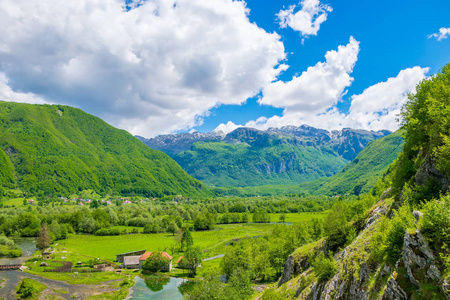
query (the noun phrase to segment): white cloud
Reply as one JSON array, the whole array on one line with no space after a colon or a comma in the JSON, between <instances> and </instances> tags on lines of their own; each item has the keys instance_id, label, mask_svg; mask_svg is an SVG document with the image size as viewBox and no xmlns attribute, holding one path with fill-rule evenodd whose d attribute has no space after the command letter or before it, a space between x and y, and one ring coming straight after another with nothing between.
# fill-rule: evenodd
<instances>
[{"instance_id":1,"label":"white cloud","mask_svg":"<svg viewBox=\"0 0 450 300\"><path fill-rule=\"evenodd\" d=\"M231 121L229 121L225 124L221 124L217 127L214 130L214 131L219 132L221 131L225 133L226 134L234 130L239 127L242 127L242 125L237 125L233 122Z\"/></svg>"},{"instance_id":2,"label":"white cloud","mask_svg":"<svg viewBox=\"0 0 450 300\"><path fill-rule=\"evenodd\" d=\"M415 67L401 70L397 76L389 78L387 81L378 83L366 89L359 95L350 96L351 104L348 114L341 113L334 105L324 109L323 113L315 114L304 114L300 111L293 111L285 109L283 116L274 116L263 122L250 121L245 126L261 129L266 129L272 127L280 127L288 125L297 125L306 124L316 127L330 130L339 129L346 127L371 130L376 130L387 129L393 131L398 129L399 125L396 120L399 116L401 108L407 101L407 94L411 92L415 92L416 85L425 78L429 68L422 68L417 66Z\"/></svg>"},{"instance_id":3,"label":"white cloud","mask_svg":"<svg viewBox=\"0 0 450 300\"><path fill-rule=\"evenodd\" d=\"M448 38L449 35L450 37L450 28L445 28L443 27L439 29L439 33L435 33L428 35L428 38L435 38L439 41L443 40L444 39Z\"/></svg>"},{"instance_id":4,"label":"white cloud","mask_svg":"<svg viewBox=\"0 0 450 300\"><path fill-rule=\"evenodd\" d=\"M48 102L41 98L31 93L27 93L17 92L12 90L9 85L9 80L6 76L5 74L0 72L0 101L10 101L26 103L39 104L49 104Z\"/></svg>"},{"instance_id":5,"label":"white cloud","mask_svg":"<svg viewBox=\"0 0 450 300\"><path fill-rule=\"evenodd\" d=\"M279 23L281 28L291 27L292 29L301 33L303 37L307 37L311 35L317 35L321 24L327 19L328 13L332 11L332 7L328 5L323 4L318 0L304 0L299 3L301 9L294 13L298 5L292 5L286 10L281 10L277 15Z\"/></svg>"},{"instance_id":6,"label":"white cloud","mask_svg":"<svg viewBox=\"0 0 450 300\"><path fill-rule=\"evenodd\" d=\"M399 128L396 120L399 116L401 108L407 101L407 94L411 92L415 92L416 85L426 77L425 75L429 70L429 68L422 68L417 66L415 67L401 70L397 76L389 78L387 81L376 84L368 88L360 95L355 95L351 97L351 106L347 118L350 123L360 128L373 129L373 130L386 129L395 130Z\"/></svg>"},{"instance_id":7,"label":"white cloud","mask_svg":"<svg viewBox=\"0 0 450 300\"><path fill-rule=\"evenodd\" d=\"M285 58L284 47L277 33L268 33L247 19L248 10L243 1L219 0L161 0L135 1L130 11L126 11L120 0L88 0L68 1L46 0L37 1L29 0L4 0L0 8L0 25L3 30L0 36L0 69L10 81L7 89L36 97L45 101L75 106L101 117L113 125L126 129L132 133L148 137L163 133L167 133L201 124L203 116L207 115L210 109L221 104L239 104L257 94L287 68L282 62Z\"/></svg>"},{"instance_id":8,"label":"white cloud","mask_svg":"<svg viewBox=\"0 0 450 300\"><path fill-rule=\"evenodd\" d=\"M269 105L280 108L285 108L287 112L295 112L301 115L317 114L323 112L328 108L337 103L345 92L345 88L351 85L353 79L350 75L357 60L359 51L359 43L351 36L349 43L344 46L339 46L337 51L328 51L325 55L326 62L319 62L314 66L310 67L299 76L287 82L279 81L274 82L263 89L263 96L260 100L261 104Z\"/></svg>"}]
</instances>

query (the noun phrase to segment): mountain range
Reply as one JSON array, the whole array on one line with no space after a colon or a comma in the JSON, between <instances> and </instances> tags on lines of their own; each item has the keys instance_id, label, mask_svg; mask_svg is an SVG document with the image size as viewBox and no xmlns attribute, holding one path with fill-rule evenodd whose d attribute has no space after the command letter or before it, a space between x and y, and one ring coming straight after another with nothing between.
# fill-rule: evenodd
<instances>
[{"instance_id":1,"label":"mountain range","mask_svg":"<svg viewBox=\"0 0 450 300\"><path fill-rule=\"evenodd\" d=\"M280 128L270 128L264 131L251 128L238 128L227 134L221 132L199 133L200 132L163 135L148 139L137 137L152 149L160 150L172 157L185 170L194 177L212 186L232 186L236 187L270 185L277 184L298 184L303 182L312 181L318 178L331 176L342 170L371 141L385 137L392 132L386 130L376 131L358 130L347 128L337 131L329 131L304 125L298 127L294 126L287 126Z\"/></svg>"}]
</instances>

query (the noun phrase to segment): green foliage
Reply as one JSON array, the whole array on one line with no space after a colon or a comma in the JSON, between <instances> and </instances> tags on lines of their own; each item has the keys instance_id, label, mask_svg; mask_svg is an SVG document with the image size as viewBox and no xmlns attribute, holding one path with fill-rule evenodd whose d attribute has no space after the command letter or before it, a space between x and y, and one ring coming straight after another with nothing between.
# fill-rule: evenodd
<instances>
[{"instance_id":1,"label":"green foliage","mask_svg":"<svg viewBox=\"0 0 450 300\"><path fill-rule=\"evenodd\" d=\"M385 260L393 265L402 257L404 238L406 230L414 227L414 218L410 208L406 203L394 212L394 216L391 220L385 217L381 218L374 232L371 237L370 241L371 255L374 260L380 262Z\"/></svg>"},{"instance_id":2,"label":"green foliage","mask_svg":"<svg viewBox=\"0 0 450 300\"><path fill-rule=\"evenodd\" d=\"M0 236L0 257L8 257L13 258L22 256L22 250L17 246L15 244L13 240L1 235Z\"/></svg>"},{"instance_id":3,"label":"green foliage","mask_svg":"<svg viewBox=\"0 0 450 300\"><path fill-rule=\"evenodd\" d=\"M19 284L16 290L17 290L17 294L21 296L20 297L25 299L35 297L37 298L38 294L42 291L47 288L45 285L34 280L27 278L23 278Z\"/></svg>"},{"instance_id":4,"label":"green foliage","mask_svg":"<svg viewBox=\"0 0 450 300\"><path fill-rule=\"evenodd\" d=\"M197 230L209 230L214 229L216 224L214 216L210 213L199 213L194 220L194 229Z\"/></svg>"},{"instance_id":5,"label":"green foliage","mask_svg":"<svg viewBox=\"0 0 450 300\"><path fill-rule=\"evenodd\" d=\"M450 128L449 124L450 118L450 63L442 68L438 74L422 81L416 88L416 94L409 94L409 100L402 109L402 126L405 131L405 143L403 152L397 163L392 176L393 189L398 197L407 183L412 191L410 197L417 204L424 200L428 200L439 196L440 192L447 188L439 182L439 176L428 175L422 176L420 182L415 182L416 174L420 167L423 163L434 164L442 174L440 176L450 176L450 162L449 144Z\"/></svg>"},{"instance_id":6,"label":"green foliage","mask_svg":"<svg viewBox=\"0 0 450 300\"><path fill-rule=\"evenodd\" d=\"M242 271L249 271L251 268L251 263L248 254L246 250L246 245L240 243L234 247L231 251L226 254L221 261L221 268L223 273L229 278L233 275L235 270L239 269Z\"/></svg>"},{"instance_id":7,"label":"green foliage","mask_svg":"<svg viewBox=\"0 0 450 300\"><path fill-rule=\"evenodd\" d=\"M44 250L50 246L51 242L50 236L46 223L42 224L41 228L39 232L39 236L36 242L36 247L43 252L44 252Z\"/></svg>"},{"instance_id":8,"label":"green foliage","mask_svg":"<svg viewBox=\"0 0 450 300\"><path fill-rule=\"evenodd\" d=\"M225 290L225 285L220 279L220 275L211 273L205 275L203 279L199 283L199 284L194 286L191 291L184 295L183 299L190 300L204 300L208 299L215 300L224 300L228 299Z\"/></svg>"},{"instance_id":9,"label":"green foliage","mask_svg":"<svg viewBox=\"0 0 450 300\"><path fill-rule=\"evenodd\" d=\"M171 159L161 152L153 150L125 131L116 129L99 119L74 108L58 105L34 105L9 102L0 102L0 181L5 187L17 186L29 195L46 196L65 196L78 193L84 190L91 189L102 195L109 194L143 195L149 197L161 197L165 195L180 194L192 197L198 197L211 195L208 189L199 181L189 176ZM16 183L13 174L18 178Z\"/></svg>"},{"instance_id":10,"label":"green foliage","mask_svg":"<svg viewBox=\"0 0 450 300\"><path fill-rule=\"evenodd\" d=\"M431 201L426 204L423 209L423 217L421 221L421 232L426 236L432 244L434 249L439 252L442 259L447 269L450 270L450 220L450 196L443 196L439 201Z\"/></svg>"},{"instance_id":11,"label":"green foliage","mask_svg":"<svg viewBox=\"0 0 450 300\"><path fill-rule=\"evenodd\" d=\"M181 262L181 267L189 270L189 276L194 278L197 272L197 267L201 264L203 256L203 254L201 248L197 247L189 247L183 257ZM180 263L179 266L180 268Z\"/></svg>"},{"instance_id":12,"label":"green foliage","mask_svg":"<svg viewBox=\"0 0 450 300\"><path fill-rule=\"evenodd\" d=\"M317 277L321 280L326 281L333 277L336 272L337 268L336 263L331 253L330 253L328 257L325 256L323 252L321 252L314 260L311 265L314 272Z\"/></svg>"},{"instance_id":13,"label":"green foliage","mask_svg":"<svg viewBox=\"0 0 450 300\"><path fill-rule=\"evenodd\" d=\"M121 234L121 230L118 228L104 228L97 230L95 233L95 235L104 236L108 236L119 235Z\"/></svg>"},{"instance_id":14,"label":"green foliage","mask_svg":"<svg viewBox=\"0 0 450 300\"><path fill-rule=\"evenodd\" d=\"M159 252L152 252L148 258L145 261L142 266L143 270L152 272L156 272L160 270L165 266L169 264L169 259L165 257Z\"/></svg>"},{"instance_id":15,"label":"green foliage","mask_svg":"<svg viewBox=\"0 0 450 300\"><path fill-rule=\"evenodd\" d=\"M181 244L182 248L188 248L194 244L193 238L191 233L189 229L187 229L183 232L181 240Z\"/></svg>"},{"instance_id":16,"label":"green foliage","mask_svg":"<svg viewBox=\"0 0 450 300\"><path fill-rule=\"evenodd\" d=\"M269 213L265 210L258 210L253 214L252 219L254 223L270 223L270 217Z\"/></svg>"},{"instance_id":17,"label":"green foliage","mask_svg":"<svg viewBox=\"0 0 450 300\"><path fill-rule=\"evenodd\" d=\"M264 148L259 145L250 145L246 143L230 144L223 142L198 142L193 144L190 150L172 156L188 173L212 186L255 186L271 184L291 184L308 181L321 177L333 175L349 162L330 149L326 149L310 146L299 146L289 143L288 138L282 138L270 137ZM286 171L281 170L281 165L289 165Z\"/></svg>"}]
</instances>

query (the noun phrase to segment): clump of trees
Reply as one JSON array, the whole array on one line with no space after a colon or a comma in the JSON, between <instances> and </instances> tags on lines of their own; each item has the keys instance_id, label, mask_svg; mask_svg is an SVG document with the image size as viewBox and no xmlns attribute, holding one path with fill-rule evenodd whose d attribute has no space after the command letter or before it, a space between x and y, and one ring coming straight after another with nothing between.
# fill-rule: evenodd
<instances>
[{"instance_id":1,"label":"clump of trees","mask_svg":"<svg viewBox=\"0 0 450 300\"><path fill-rule=\"evenodd\" d=\"M145 261L142 266L142 269L145 271L156 272L160 270L165 266L169 264L169 259L161 254L160 252L154 252L150 254L150 255Z\"/></svg>"}]
</instances>

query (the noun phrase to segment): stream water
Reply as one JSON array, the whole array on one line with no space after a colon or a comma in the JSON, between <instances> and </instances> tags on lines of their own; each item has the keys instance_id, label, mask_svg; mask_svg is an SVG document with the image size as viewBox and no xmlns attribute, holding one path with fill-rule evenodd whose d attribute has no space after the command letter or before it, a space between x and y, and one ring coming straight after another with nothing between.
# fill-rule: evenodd
<instances>
[{"instance_id":1,"label":"stream water","mask_svg":"<svg viewBox=\"0 0 450 300\"><path fill-rule=\"evenodd\" d=\"M134 280L135 280L135 285L130 289L130 293L127 299L130 300L158 299L173 300L178 300L183 298L183 292L189 289L193 284L193 283L185 279L172 277L144 277L136 276Z\"/></svg>"},{"instance_id":2,"label":"stream water","mask_svg":"<svg viewBox=\"0 0 450 300\"><path fill-rule=\"evenodd\" d=\"M18 264L22 264L32 256L37 249L36 246L36 238L31 238L15 237L17 238L12 238L17 246L18 246L22 249L23 255L22 257L12 258L0 258L0 265Z\"/></svg>"}]
</instances>

